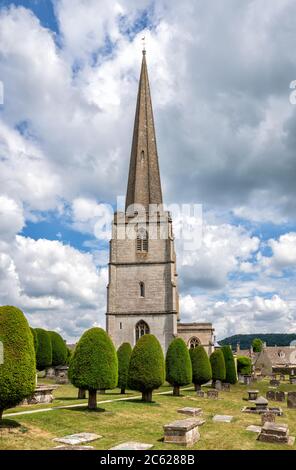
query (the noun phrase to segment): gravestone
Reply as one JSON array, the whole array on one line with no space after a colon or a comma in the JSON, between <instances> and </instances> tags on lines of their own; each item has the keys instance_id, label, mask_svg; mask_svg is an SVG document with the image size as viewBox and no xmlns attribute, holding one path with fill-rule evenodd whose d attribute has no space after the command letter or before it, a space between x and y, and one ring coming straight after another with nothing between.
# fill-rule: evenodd
<instances>
[{"instance_id":1,"label":"gravestone","mask_svg":"<svg viewBox=\"0 0 296 470\"><path fill-rule=\"evenodd\" d=\"M248 400L251 401L257 400L259 392L258 390L248 390Z\"/></svg>"},{"instance_id":2,"label":"gravestone","mask_svg":"<svg viewBox=\"0 0 296 470\"><path fill-rule=\"evenodd\" d=\"M213 387L217 390L219 391L222 390L222 382L219 380L215 380L217 381L213 382Z\"/></svg>"},{"instance_id":3,"label":"gravestone","mask_svg":"<svg viewBox=\"0 0 296 470\"><path fill-rule=\"evenodd\" d=\"M262 432L261 431L261 427L259 426L251 425L247 427L246 430L247 431L258 433Z\"/></svg>"},{"instance_id":4,"label":"gravestone","mask_svg":"<svg viewBox=\"0 0 296 470\"><path fill-rule=\"evenodd\" d=\"M275 401L284 402L286 399L285 392L283 391L276 391L275 394Z\"/></svg>"},{"instance_id":5,"label":"gravestone","mask_svg":"<svg viewBox=\"0 0 296 470\"><path fill-rule=\"evenodd\" d=\"M92 433L79 433L77 434L76 434L65 436L61 438L58 438L52 439L56 442L60 442L64 444L71 445L77 445L93 441L101 438L102 436Z\"/></svg>"},{"instance_id":6,"label":"gravestone","mask_svg":"<svg viewBox=\"0 0 296 470\"><path fill-rule=\"evenodd\" d=\"M198 416L202 414L202 410L201 408L185 407L177 410L177 412L183 414L191 416Z\"/></svg>"},{"instance_id":7,"label":"gravestone","mask_svg":"<svg viewBox=\"0 0 296 470\"><path fill-rule=\"evenodd\" d=\"M207 398L212 399L218 399L219 394L218 390L208 390L207 393Z\"/></svg>"},{"instance_id":8,"label":"gravestone","mask_svg":"<svg viewBox=\"0 0 296 470\"><path fill-rule=\"evenodd\" d=\"M284 374L280 374L280 381L285 381L285 375Z\"/></svg>"},{"instance_id":9,"label":"gravestone","mask_svg":"<svg viewBox=\"0 0 296 470\"><path fill-rule=\"evenodd\" d=\"M290 382L290 384L291 384L295 385L296 383L296 376L290 376L290 380L289 378Z\"/></svg>"},{"instance_id":10,"label":"gravestone","mask_svg":"<svg viewBox=\"0 0 296 470\"><path fill-rule=\"evenodd\" d=\"M36 388L33 394L22 401L21 405L47 404L52 403L54 398L53 395L53 391L59 386L55 385L43 385L39 384Z\"/></svg>"},{"instance_id":11,"label":"gravestone","mask_svg":"<svg viewBox=\"0 0 296 470\"><path fill-rule=\"evenodd\" d=\"M276 387L278 387L280 385L280 381L279 381L275 379L271 379L270 381L270 385Z\"/></svg>"},{"instance_id":12,"label":"gravestone","mask_svg":"<svg viewBox=\"0 0 296 470\"><path fill-rule=\"evenodd\" d=\"M290 408L296 408L296 392L294 391L289 391L287 395L287 407Z\"/></svg>"},{"instance_id":13,"label":"gravestone","mask_svg":"<svg viewBox=\"0 0 296 470\"><path fill-rule=\"evenodd\" d=\"M215 415L213 418L213 422L229 423L232 422L233 418L233 416L227 415Z\"/></svg>"},{"instance_id":14,"label":"gravestone","mask_svg":"<svg viewBox=\"0 0 296 470\"><path fill-rule=\"evenodd\" d=\"M252 380L252 376L250 375L244 375L244 384L246 385L250 385Z\"/></svg>"},{"instance_id":15,"label":"gravestone","mask_svg":"<svg viewBox=\"0 0 296 470\"><path fill-rule=\"evenodd\" d=\"M262 428L261 432L258 437L258 440L263 442L274 443L279 443L288 444L289 442L289 432L288 425L286 424L277 424L269 422L266 422Z\"/></svg>"},{"instance_id":16,"label":"gravestone","mask_svg":"<svg viewBox=\"0 0 296 470\"><path fill-rule=\"evenodd\" d=\"M267 422L275 422L276 417L275 413L269 411L264 413L261 416L261 422L262 426Z\"/></svg>"},{"instance_id":17,"label":"gravestone","mask_svg":"<svg viewBox=\"0 0 296 470\"><path fill-rule=\"evenodd\" d=\"M180 445L188 447L193 445L199 440L200 436L198 429L198 426L204 423L204 420L202 421L196 418L190 418L183 420L178 420L171 423L163 426L164 432L164 442L174 444Z\"/></svg>"},{"instance_id":18,"label":"gravestone","mask_svg":"<svg viewBox=\"0 0 296 470\"><path fill-rule=\"evenodd\" d=\"M267 410L268 402L265 398L261 396L255 402L256 410L261 412Z\"/></svg>"},{"instance_id":19,"label":"gravestone","mask_svg":"<svg viewBox=\"0 0 296 470\"><path fill-rule=\"evenodd\" d=\"M275 393L277 393L273 390L269 390L266 392L266 396L267 400L275 401Z\"/></svg>"},{"instance_id":20,"label":"gravestone","mask_svg":"<svg viewBox=\"0 0 296 470\"><path fill-rule=\"evenodd\" d=\"M231 390L230 385L230 383L222 383L222 390L225 391L229 391Z\"/></svg>"},{"instance_id":21,"label":"gravestone","mask_svg":"<svg viewBox=\"0 0 296 470\"><path fill-rule=\"evenodd\" d=\"M152 444L140 443L141 442L127 441L129 442L125 442L118 445L109 449L110 450L132 450L130 451L139 450L148 450L154 447L153 446Z\"/></svg>"},{"instance_id":22,"label":"gravestone","mask_svg":"<svg viewBox=\"0 0 296 470\"><path fill-rule=\"evenodd\" d=\"M63 450L67 451L71 450L84 451L94 450L96 449L92 446L78 446L64 445L60 445L62 446L57 446L51 449L52 450L59 450L57 451Z\"/></svg>"},{"instance_id":23,"label":"gravestone","mask_svg":"<svg viewBox=\"0 0 296 470\"><path fill-rule=\"evenodd\" d=\"M204 398L205 394L205 392L201 390L197 390L199 391L196 391L196 396L202 398Z\"/></svg>"},{"instance_id":24,"label":"gravestone","mask_svg":"<svg viewBox=\"0 0 296 470\"><path fill-rule=\"evenodd\" d=\"M69 367L64 365L65 366L57 366L55 369L56 384L69 384L68 373L68 371Z\"/></svg>"}]
</instances>

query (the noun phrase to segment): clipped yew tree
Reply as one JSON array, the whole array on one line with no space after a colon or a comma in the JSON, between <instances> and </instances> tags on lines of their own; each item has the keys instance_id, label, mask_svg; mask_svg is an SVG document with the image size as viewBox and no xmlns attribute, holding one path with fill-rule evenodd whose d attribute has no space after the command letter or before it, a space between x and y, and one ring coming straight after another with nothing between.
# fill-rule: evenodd
<instances>
[{"instance_id":1,"label":"clipped yew tree","mask_svg":"<svg viewBox=\"0 0 296 470\"><path fill-rule=\"evenodd\" d=\"M52 347L50 333L45 330L40 328L36 328L35 331L37 335L38 345L37 347L36 358L37 369L40 371L46 369L52 365Z\"/></svg>"},{"instance_id":2,"label":"clipped yew tree","mask_svg":"<svg viewBox=\"0 0 296 470\"><path fill-rule=\"evenodd\" d=\"M210 359L211 366L212 370L212 376L213 383L214 385L217 380L221 381L225 381L226 375L226 370L224 357L223 353L221 349L217 349L211 354Z\"/></svg>"},{"instance_id":3,"label":"clipped yew tree","mask_svg":"<svg viewBox=\"0 0 296 470\"><path fill-rule=\"evenodd\" d=\"M209 358L203 346L199 345L197 347L190 349L190 354L192 366L192 381L195 386L195 390L200 390L202 385L206 383L212 379L212 370Z\"/></svg>"},{"instance_id":4,"label":"clipped yew tree","mask_svg":"<svg viewBox=\"0 0 296 470\"><path fill-rule=\"evenodd\" d=\"M184 386L192 383L192 368L190 356L187 346L182 338L174 338L171 342L168 348L166 356L166 379L173 387L173 396L180 396L180 386Z\"/></svg>"},{"instance_id":5,"label":"clipped yew tree","mask_svg":"<svg viewBox=\"0 0 296 470\"><path fill-rule=\"evenodd\" d=\"M145 402L152 402L152 392L163 384L165 379L165 365L163 352L160 343L154 335L150 334L145 334L139 339L134 348L131 356L129 369L128 382L128 386L130 389L140 391L142 394L142 400Z\"/></svg>"},{"instance_id":6,"label":"clipped yew tree","mask_svg":"<svg viewBox=\"0 0 296 470\"><path fill-rule=\"evenodd\" d=\"M86 331L80 339L76 347L70 362L69 373L69 378L74 386L81 390L88 390L88 408L92 410L97 408L97 390L104 391L107 389L112 389L116 387L118 382L118 363L116 351L112 342L106 331L98 327L94 327Z\"/></svg>"},{"instance_id":7,"label":"clipped yew tree","mask_svg":"<svg viewBox=\"0 0 296 470\"><path fill-rule=\"evenodd\" d=\"M25 398L33 394L35 387L36 368L33 338L29 325L22 311L15 307L9 306L0 307L0 340L3 346L3 361L0 362L0 420L5 409L13 407L19 404Z\"/></svg>"},{"instance_id":8,"label":"clipped yew tree","mask_svg":"<svg viewBox=\"0 0 296 470\"><path fill-rule=\"evenodd\" d=\"M251 375L252 371L252 362L250 358L246 356L239 356L237 359L237 370L239 374L244 375Z\"/></svg>"},{"instance_id":9,"label":"clipped yew tree","mask_svg":"<svg viewBox=\"0 0 296 470\"><path fill-rule=\"evenodd\" d=\"M56 332L52 331L48 331L51 340L52 352L52 366L54 366L65 365L67 361L68 353L67 347L65 342L61 336Z\"/></svg>"},{"instance_id":10,"label":"clipped yew tree","mask_svg":"<svg viewBox=\"0 0 296 470\"><path fill-rule=\"evenodd\" d=\"M30 329L31 333L33 337L33 341L35 353L35 355L38 347L38 337L36 332L35 329L31 328Z\"/></svg>"},{"instance_id":11,"label":"clipped yew tree","mask_svg":"<svg viewBox=\"0 0 296 470\"><path fill-rule=\"evenodd\" d=\"M132 350L130 343L126 342L122 344L121 345L117 350L118 364L118 386L121 390L121 394L125 394L125 391L127 387L129 366Z\"/></svg>"},{"instance_id":12,"label":"clipped yew tree","mask_svg":"<svg viewBox=\"0 0 296 470\"><path fill-rule=\"evenodd\" d=\"M226 371L226 375L225 380L226 383L235 384L237 383L237 375L235 362L232 351L231 346L227 345L226 345L221 348L224 358Z\"/></svg>"}]
</instances>

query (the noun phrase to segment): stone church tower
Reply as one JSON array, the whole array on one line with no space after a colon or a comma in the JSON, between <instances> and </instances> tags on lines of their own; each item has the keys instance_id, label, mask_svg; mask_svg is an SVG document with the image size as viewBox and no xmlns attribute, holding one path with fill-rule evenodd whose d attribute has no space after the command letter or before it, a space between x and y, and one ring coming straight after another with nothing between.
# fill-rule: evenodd
<instances>
[{"instance_id":1,"label":"stone church tower","mask_svg":"<svg viewBox=\"0 0 296 470\"><path fill-rule=\"evenodd\" d=\"M137 101L130 162L125 212L115 212L110 243L109 278L106 320L107 330L117 348L124 342L128 342L133 346L144 333L151 333L157 337L165 352L171 340L178 335L178 330L182 325L177 326L179 318L179 304L174 243L171 215L163 210L161 185L152 106L146 61L146 54L143 50L143 55ZM194 324L189 324L179 336L187 335L198 326L203 328L204 341L197 338L197 344L204 344L207 348L211 342L212 328L210 324Z\"/></svg>"}]
</instances>

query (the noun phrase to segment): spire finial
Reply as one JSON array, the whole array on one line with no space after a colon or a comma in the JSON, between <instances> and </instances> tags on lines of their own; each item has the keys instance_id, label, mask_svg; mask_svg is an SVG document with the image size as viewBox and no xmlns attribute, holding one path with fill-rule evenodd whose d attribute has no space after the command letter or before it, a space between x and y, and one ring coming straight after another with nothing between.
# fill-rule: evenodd
<instances>
[{"instance_id":1,"label":"spire finial","mask_svg":"<svg viewBox=\"0 0 296 470\"><path fill-rule=\"evenodd\" d=\"M142 52L144 56L146 53L146 44L145 39L146 39L144 35L141 40L142 40Z\"/></svg>"}]
</instances>

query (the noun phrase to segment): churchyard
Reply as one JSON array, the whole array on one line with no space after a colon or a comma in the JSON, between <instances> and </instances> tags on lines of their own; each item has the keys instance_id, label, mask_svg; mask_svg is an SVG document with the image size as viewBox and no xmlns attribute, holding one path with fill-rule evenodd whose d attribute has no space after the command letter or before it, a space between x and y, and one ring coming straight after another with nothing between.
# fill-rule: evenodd
<instances>
[{"instance_id":1,"label":"churchyard","mask_svg":"<svg viewBox=\"0 0 296 470\"><path fill-rule=\"evenodd\" d=\"M103 395L97 395L98 411L87 410L87 400L77 400L77 389L70 385L61 385L55 390L53 403L44 405L28 405L6 410L3 417L5 421L10 420L19 424L19 427L0 429L0 449L51 449L59 445L54 439L77 433L94 433L103 437L86 444L98 449L109 449L129 440L153 445L153 450L176 449L184 449L184 447L163 442L164 435L163 426L177 420L190 418L184 414L180 414L177 410L184 407L201 408L202 414L197 417L206 422L199 427L200 439L189 449L204 450L208 449L285 450L295 450L295 446L257 441L258 433L245 430L250 426L261 426L261 416L241 412L242 408L250 402L246 401L250 387L239 383L231 386L231 391L219 391L218 399L200 398L192 386L181 388L181 397L172 396L172 388L168 383L153 392L153 403L142 402L139 392L126 391L125 396L121 395L119 389L108 391ZM276 417L276 424L284 423L288 425L291 437L296 435L296 409L287 409L287 402L278 402L270 401L271 406L281 406L284 415ZM270 389L270 379L266 378L253 384L251 388L258 390L258 396L266 397L266 393ZM296 385L290 384L288 378L277 387L279 391L296 391ZM215 415L226 415L234 418L223 420ZM40 383L54 383L48 379L40 379ZM211 390L209 386L202 386L203 391ZM33 413L33 411L50 409L54 410ZM75 405L75 408L65 408L70 405ZM31 412L27 414L17 414L21 412Z\"/></svg>"}]
</instances>

